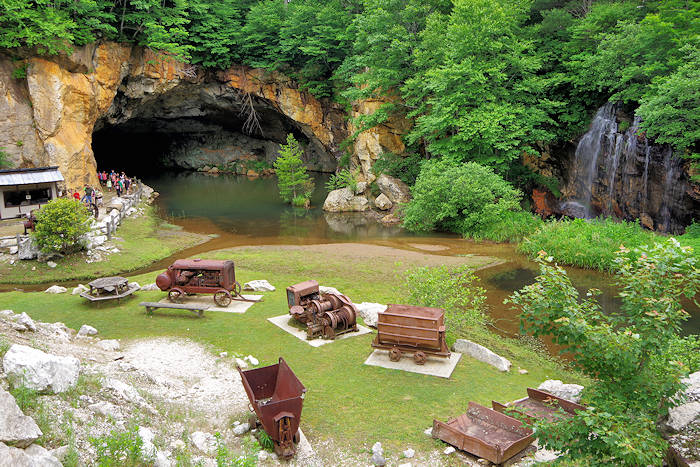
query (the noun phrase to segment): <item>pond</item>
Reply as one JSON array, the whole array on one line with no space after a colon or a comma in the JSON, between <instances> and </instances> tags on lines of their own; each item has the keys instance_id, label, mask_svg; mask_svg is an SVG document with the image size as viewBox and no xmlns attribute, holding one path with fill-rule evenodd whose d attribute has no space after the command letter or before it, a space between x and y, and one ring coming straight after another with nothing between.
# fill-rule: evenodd
<instances>
[{"instance_id":1,"label":"pond","mask_svg":"<svg viewBox=\"0 0 700 467\"><path fill-rule=\"evenodd\" d=\"M189 231L217 234L214 240L180 254L192 255L215 249L246 245L279 244L307 244L348 242L369 243L445 256L486 255L503 259L502 264L481 270L479 274L487 291L489 311L493 327L502 334L513 335L518 331L517 315L502 302L513 292L534 281L538 265L516 252L513 245L467 241L455 235L435 233L419 235L408 232L398 226L385 226L363 213L324 213L322 206L327 191L324 186L329 175L314 174L316 185L310 210L293 208L283 203L278 194L276 178L254 178L231 175L212 175L194 172L176 172L147 177L143 180L161 194L155 202L162 215ZM602 292L599 301L605 310L613 310L620 305L611 276L605 273L575 268L567 268L570 277L581 293L590 288L599 288ZM700 333L700 310L691 303L686 303L686 308L693 315L684 325L684 333ZM170 258L150 268L154 270L170 264Z\"/></svg>"}]
</instances>

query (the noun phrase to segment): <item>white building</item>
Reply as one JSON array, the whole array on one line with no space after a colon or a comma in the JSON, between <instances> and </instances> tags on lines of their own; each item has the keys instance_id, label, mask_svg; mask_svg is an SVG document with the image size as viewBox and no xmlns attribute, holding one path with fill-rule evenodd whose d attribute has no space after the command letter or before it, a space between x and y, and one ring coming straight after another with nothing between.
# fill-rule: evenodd
<instances>
[{"instance_id":1,"label":"white building","mask_svg":"<svg viewBox=\"0 0 700 467\"><path fill-rule=\"evenodd\" d=\"M0 170L0 219L14 218L23 216L40 207L58 196L57 182L63 182L64 178L56 166L35 168Z\"/></svg>"}]
</instances>

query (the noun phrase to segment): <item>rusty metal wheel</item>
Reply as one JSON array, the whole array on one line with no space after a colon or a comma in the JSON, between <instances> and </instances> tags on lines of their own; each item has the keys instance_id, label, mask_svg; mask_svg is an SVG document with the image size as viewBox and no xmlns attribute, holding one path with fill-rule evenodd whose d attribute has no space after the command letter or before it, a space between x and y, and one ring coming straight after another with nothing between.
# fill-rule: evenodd
<instances>
[{"instance_id":1,"label":"rusty metal wheel","mask_svg":"<svg viewBox=\"0 0 700 467\"><path fill-rule=\"evenodd\" d=\"M425 353L422 351L417 351L419 352L415 352L413 357L415 362L417 365L421 365L425 364L427 358Z\"/></svg>"},{"instance_id":2,"label":"rusty metal wheel","mask_svg":"<svg viewBox=\"0 0 700 467\"><path fill-rule=\"evenodd\" d=\"M242 288L241 284L239 282L235 281L233 285L232 292L234 296L241 296Z\"/></svg>"},{"instance_id":3,"label":"rusty metal wheel","mask_svg":"<svg viewBox=\"0 0 700 467\"><path fill-rule=\"evenodd\" d=\"M336 335L335 331L332 326L327 325L323 327L323 332L324 338L331 340L335 339Z\"/></svg>"},{"instance_id":4,"label":"rusty metal wheel","mask_svg":"<svg viewBox=\"0 0 700 467\"><path fill-rule=\"evenodd\" d=\"M297 431L293 436L293 441L296 445L297 444L300 442L300 437L299 430L297 430Z\"/></svg>"},{"instance_id":5,"label":"rusty metal wheel","mask_svg":"<svg viewBox=\"0 0 700 467\"><path fill-rule=\"evenodd\" d=\"M177 288L172 288L168 293L168 297L171 302L180 303L182 302L184 295L183 291L181 289Z\"/></svg>"},{"instance_id":6,"label":"rusty metal wheel","mask_svg":"<svg viewBox=\"0 0 700 467\"><path fill-rule=\"evenodd\" d=\"M402 355L402 351L396 347L394 347L390 350L389 355L390 361L397 362L401 359Z\"/></svg>"},{"instance_id":7,"label":"rusty metal wheel","mask_svg":"<svg viewBox=\"0 0 700 467\"><path fill-rule=\"evenodd\" d=\"M221 307L226 307L231 304L232 299L231 294L227 291L222 289L218 291L214 294L214 299L215 303Z\"/></svg>"}]
</instances>

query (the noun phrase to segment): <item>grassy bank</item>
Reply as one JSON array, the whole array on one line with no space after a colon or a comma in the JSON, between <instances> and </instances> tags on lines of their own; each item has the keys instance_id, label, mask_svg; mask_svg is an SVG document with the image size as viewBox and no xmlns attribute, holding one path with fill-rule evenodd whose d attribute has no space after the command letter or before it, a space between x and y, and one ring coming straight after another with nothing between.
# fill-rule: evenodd
<instances>
[{"instance_id":1,"label":"grassy bank","mask_svg":"<svg viewBox=\"0 0 700 467\"><path fill-rule=\"evenodd\" d=\"M178 251L205 241L207 237L197 234L184 232L175 226L165 222L157 216L152 206L146 206L143 215L126 217L111 241L119 249L119 253L113 253L100 262L87 263L88 255L83 252L55 260L57 267L51 268L45 263L37 261L16 261L14 265L7 263L0 263L0 283L25 284L33 284L71 280L93 279L97 277L120 274L145 267L154 262L167 257Z\"/></svg>"},{"instance_id":2,"label":"grassy bank","mask_svg":"<svg viewBox=\"0 0 700 467\"><path fill-rule=\"evenodd\" d=\"M362 252L363 244L344 251L343 245L315 245L306 247L248 247L212 252L206 258L233 259L236 263L237 279L242 282L254 279L267 279L278 289L266 294L264 302L256 304L243 315L211 312L199 319L183 311L161 311L148 318L138 304L140 300L156 301L165 295L161 292L138 292L136 297L122 302L95 307L76 296L13 292L2 294L3 306L44 321L61 321L74 328L86 323L97 327L102 338L136 339L157 336L173 336L193 339L210 347L212 351L255 355L263 365L274 363L281 355L286 359L308 389L302 417L302 429L317 447L327 441L346 452L369 460L368 448L376 441L381 441L390 457L411 446L421 453L445 446L422 434L435 417L442 419L465 412L469 400L489 405L492 399L507 401L523 397L527 386L536 386L546 379L559 379L570 382L581 382L581 378L567 371L547 356L517 341L500 338L480 329L470 331L469 336L511 360L514 368L508 373L502 373L490 366L464 356L450 379L444 379L362 365L371 351L372 334L354 337L314 348L272 325L266 319L288 313L284 287L313 277L322 284L336 287L354 300L384 303L403 300L398 270L429 263L427 259L442 258L434 255L403 256L399 265L389 256L377 256L374 251ZM476 265L490 259L443 257L449 260ZM141 283L153 282L155 273L133 277ZM518 374L518 368L526 368L529 374Z\"/></svg>"}]
</instances>

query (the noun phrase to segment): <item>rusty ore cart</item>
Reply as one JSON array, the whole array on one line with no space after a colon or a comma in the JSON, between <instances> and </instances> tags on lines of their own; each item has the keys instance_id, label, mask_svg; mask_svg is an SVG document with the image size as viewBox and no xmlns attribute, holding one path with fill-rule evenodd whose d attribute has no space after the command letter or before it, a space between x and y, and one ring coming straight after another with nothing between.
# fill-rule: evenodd
<instances>
[{"instance_id":1,"label":"rusty ore cart","mask_svg":"<svg viewBox=\"0 0 700 467\"><path fill-rule=\"evenodd\" d=\"M215 303L222 307L228 306L232 300L245 301L256 301L243 298L241 294L241 285L235 280L235 269L233 261L227 260L211 260L194 259L190 260L177 260L165 271L157 276L156 285L163 291L167 291L169 299L173 302L181 302L185 295L213 293Z\"/></svg>"},{"instance_id":2,"label":"rusty ore cart","mask_svg":"<svg viewBox=\"0 0 700 467\"><path fill-rule=\"evenodd\" d=\"M304 396L306 389L282 357L279 362L273 365L244 371L238 368L244 388L256 417L251 417L251 429L259 422L264 430L273 441L276 453L285 458L291 458L296 452L295 444L299 443L299 435L298 431Z\"/></svg>"},{"instance_id":3,"label":"rusty ore cart","mask_svg":"<svg viewBox=\"0 0 700 467\"><path fill-rule=\"evenodd\" d=\"M539 419L543 419L547 421L555 421L565 417L570 417L580 410L586 410L585 406L556 396L546 392L531 388L527 388L528 397L515 401L505 405L492 400L492 406L494 410L507 414L509 410L524 415L528 420L533 421Z\"/></svg>"},{"instance_id":4,"label":"rusty ore cart","mask_svg":"<svg viewBox=\"0 0 700 467\"><path fill-rule=\"evenodd\" d=\"M342 294L320 293L318 281L309 280L290 286L286 289L290 315L299 322L307 325L307 339L312 339L318 336L328 339L334 339L337 335L358 330L356 321L357 313L356 307L348 297Z\"/></svg>"},{"instance_id":5,"label":"rusty ore cart","mask_svg":"<svg viewBox=\"0 0 700 467\"><path fill-rule=\"evenodd\" d=\"M390 361L399 361L405 351L413 354L414 361L420 365L424 364L428 355L448 358L450 354L445 339L444 313L443 309L403 305L390 304L384 312L378 313L377 335L371 346L377 349L389 350Z\"/></svg>"},{"instance_id":6,"label":"rusty ore cart","mask_svg":"<svg viewBox=\"0 0 700 467\"><path fill-rule=\"evenodd\" d=\"M527 447L533 439L533 430L523 426L521 421L473 402L469 402L468 412L445 423L434 419L432 434L433 438L441 439L459 449L488 460L496 464L501 464Z\"/></svg>"}]
</instances>

